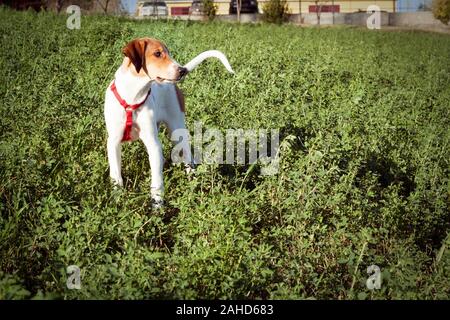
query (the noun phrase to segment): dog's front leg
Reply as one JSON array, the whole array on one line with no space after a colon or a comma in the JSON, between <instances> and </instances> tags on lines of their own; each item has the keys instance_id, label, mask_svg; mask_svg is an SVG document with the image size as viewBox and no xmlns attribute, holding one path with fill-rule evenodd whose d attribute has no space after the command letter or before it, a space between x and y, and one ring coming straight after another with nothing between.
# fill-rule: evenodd
<instances>
[{"instance_id":1,"label":"dog's front leg","mask_svg":"<svg viewBox=\"0 0 450 320\"><path fill-rule=\"evenodd\" d=\"M158 132L156 123L149 130L141 131L140 137L144 144L146 148L148 153L151 171L151 191L152 205L154 208L158 208L162 207L164 203L163 200L164 187L163 174L163 166L164 160L162 151L162 147L158 137Z\"/></svg>"},{"instance_id":2,"label":"dog's front leg","mask_svg":"<svg viewBox=\"0 0 450 320\"><path fill-rule=\"evenodd\" d=\"M113 181L115 185L122 187L123 186L123 182L121 174L121 140L116 137L108 137L107 145L108 159L110 171L110 176Z\"/></svg>"}]
</instances>

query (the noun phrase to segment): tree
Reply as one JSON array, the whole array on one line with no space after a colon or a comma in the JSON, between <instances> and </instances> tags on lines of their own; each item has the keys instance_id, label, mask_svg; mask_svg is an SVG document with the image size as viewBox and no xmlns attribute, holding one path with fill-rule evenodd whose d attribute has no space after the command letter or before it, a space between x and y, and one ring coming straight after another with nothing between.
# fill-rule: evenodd
<instances>
[{"instance_id":1,"label":"tree","mask_svg":"<svg viewBox=\"0 0 450 320\"><path fill-rule=\"evenodd\" d=\"M237 19L240 24L241 18L240 20L241 6L242 0L236 0L237 10Z\"/></svg>"},{"instance_id":2,"label":"tree","mask_svg":"<svg viewBox=\"0 0 450 320\"><path fill-rule=\"evenodd\" d=\"M303 23L302 14L302 0L298 0L299 10L299 23Z\"/></svg>"},{"instance_id":3,"label":"tree","mask_svg":"<svg viewBox=\"0 0 450 320\"><path fill-rule=\"evenodd\" d=\"M268 0L270 1L264 3L263 8L263 17L262 17L265 22L274 23L280 24L288 20L289 10L286 0Z\"/></svg>"},{"instance_id":4,"label":"tree","mask_svg":"<svg viewBox=\"0 0 450 320\"><path fill-rule=\"evenodd\" d=\"M110 0L96 0L96 1L100 6L104 12L106 15L107 13L109 3L110 5Z\"/></svg>"},{"instance_id":5,"label":"tree","mask_svg":"<svg viewBox=\"0 0 450 320\"><path fill-rule=\"evenodd\" d=\"M450 20L450 0L433 0L432 9L433 14L436 19L440 20L443 24L448 24Z\"/></svg>"},{"instance_id":6,"label":"tree","mask_svg":"<svg viewBox=\"0 0 450 320\"><path fill-rule=\"evenodd\" d=\"M320 21L322 9L323 5L327 2L329 1L327 0L315 0L316 11L317 19L317 24L320 25Z\"/></svg>"},{"instance_id":7,"label":"tree","mask_svg":"<svg viewBox=\"0 0 450 320\"><path fill-rule=\"evenodd\" d=\"M214 5L214 0L202 0L203 7L204 13L208 18L208 20L212 21L215 17L216 16L217 8L215 4Z\"/></svg>"},{"instance_id":8,"label":"tree","mask_svg":"<svg viewBox=\"0 0 450 320\"><path fill-rule=\"evenodd\" d=\"M80 0L76 1L68 0L46 0L42 1L45 2L47 8L54 8L58 14L59 13L63 10L63 7L68 6L74 4L74 5L78 5L85 9L89 8L90 4L91 4L92 0Z\"/></svg>"},{"instance_id":9,"label":"tree","mask_svg":"<svg viewBox=\"0 0 450 320\"><path fill-rule=\"evenodd\" d=\"M64 2L64 0L56 0L56 4L55 5L57 13L60 13L62 9Z\"/></svg>"}]
</instances>

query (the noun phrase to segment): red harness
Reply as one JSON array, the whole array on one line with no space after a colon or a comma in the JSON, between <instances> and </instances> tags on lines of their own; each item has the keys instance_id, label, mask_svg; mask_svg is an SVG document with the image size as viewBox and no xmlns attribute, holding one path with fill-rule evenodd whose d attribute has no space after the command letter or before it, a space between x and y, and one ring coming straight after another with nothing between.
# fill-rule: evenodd
<instances>
[{"instance_id":1,"label":"red harness","mask_svg":"<svg viewBox=\"0 0 450 320\"><path fill-rule=\"evenodd\" d=\"M147 95L143 101L137 104L131 105L128 104L119 94L116 87L115 82L114 80L110 87L112 92L113 92L118 101L124 108L126 112L126 121L122 142L131 140L131 132L133 121L133 111L137 109L142 105L144 104L150 93L150 89Z\"/></svg>"}]
</instances>

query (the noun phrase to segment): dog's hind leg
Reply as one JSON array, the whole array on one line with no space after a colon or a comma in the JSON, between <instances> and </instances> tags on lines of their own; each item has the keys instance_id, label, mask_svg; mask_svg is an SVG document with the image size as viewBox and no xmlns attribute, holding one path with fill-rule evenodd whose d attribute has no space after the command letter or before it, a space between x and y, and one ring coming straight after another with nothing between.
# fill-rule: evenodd
<instances>
[{"instance_id":1,"label":"dog's hind leg","mask_svg":"<svg viewBox=\"0 0 450 320\"><path fill-rule=\"evenodd\" d=\"M171 154L172 161L175 163L183 162L185 166L186 174L195 173L195 163L192 157L190 145L189 140L189 133L186 128L185 123L185 102L184 95L180 89L175 85L175 91L179 108L179 110L175 111L171 117L170 116L170 121L167 121L167 125L169 129L171 137L171 141L175 144Z\"/></svg>"},{"instance_id":2,"label":"dog's hind leg","mask_svg":"<svg viewBox=\"0 0 450 320\"><path fill-rule=\"evenodd\" d=\"M173 119L168 125L171 137L170 136L171 141L175 144L172 150L171 154L171 158L173 163L178 163L182 162L185 166L186 174L195 173L195 163L192 156L190 143L189 140L189 133L185 126L184 114L180 114L178 119Z\"/></svg>"}]
</instances>

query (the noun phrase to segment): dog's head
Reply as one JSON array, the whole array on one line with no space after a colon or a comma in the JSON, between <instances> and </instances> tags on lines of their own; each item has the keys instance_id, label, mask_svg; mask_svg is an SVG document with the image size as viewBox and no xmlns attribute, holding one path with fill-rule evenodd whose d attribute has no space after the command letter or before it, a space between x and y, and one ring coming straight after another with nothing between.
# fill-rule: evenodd
<instances>
[{"instance_id":1,"label":"dog's head","mask_svg":"<svg viewBox=\"0 0 450 320\"><path fill-rule=\"evenodd\" d=\"M171 58L167 48L163 43L155 39L147 38L139 38L128 43L122 50L123 54L129 59L128 64L128 68L134 68L137 76L146 76L158 82L173 82L178 81L187 73L187 69L181 66Z\"/></svg>"}]
</instances>

